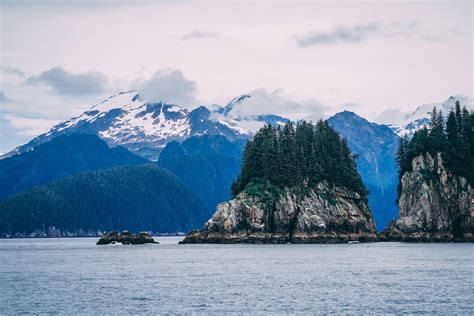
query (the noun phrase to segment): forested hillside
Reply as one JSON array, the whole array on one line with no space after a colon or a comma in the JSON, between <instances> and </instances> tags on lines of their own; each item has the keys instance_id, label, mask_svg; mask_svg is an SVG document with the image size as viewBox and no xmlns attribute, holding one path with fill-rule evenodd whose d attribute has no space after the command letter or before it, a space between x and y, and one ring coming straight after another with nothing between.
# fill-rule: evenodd
<instances>
[{"instance_id":1,"label":"forested hillside","mask_svg":"<svg viewBox=\"0 0 474 316\"><path fill-rule=\"evenodd\" d=\"M84 171L99 170L124 165L130 165L146 163L148 160L130 153L127 149L120 147L109 148L107 144L98 137L94 135L86 134L70 134L60 136L46 143L42 144L30 151L22 153L6 158L0 160L0 199L4 198L13 194L44 183L76 174Z\"/></svg>"},{"instance_id":2,"label":"forested hillside","mask_svg":"<svg viewBox=\"0 0 474 316\"><path fill-rule=\"evenodd\" d=\"M218 203L229 199L231 195L230 188L232 183L238 176L241 164L243 145L243 141L237 142L231 142L224 137L219 135L207 135L203 136L190 138L181 143L173 142L167 145L160 155L159 164L173 173L199 197L206 207L207 214L210 217Z\"/></svg>"},{"instance_id":3,"label":"forested hillside","mask_svg":"<svg viewBox=\"0 0 474 316\"><path fill-rule=\"evenodd\" d=\"M187 231L201 226L207 218L203 213L204 207L196 196L177 178L169 172L154 164L119 167L101 171L86 172L30 189L4 200L0 201L0 235L26 235L36 231L48 234L55 234L52 226L63 234L77 235L81 232L95 233L99 231L128 229L132 231L145 230L161 233Z\"/></svg>"},{"instance_id":4,"label":"forested hillside","mask_svg":"<svg viewBox=\"0 0 474 316\"><path fill-rule=\"evenodd\" d=\"M320 121L314 125L303 121L295 125L291 122L287 122L283 127L279 126L266 125L257 132L253 140L248 142L244 150L242 170L237 180L232 186L232 192L234 196L244 190L254 190L260 183L268 183L275 188L312 187L324 180L331 185L342 187L358 193L365 199L368 194L356 169L356 157L352 156L345 140L325 121Z\"/></svg>"}]
</instances>

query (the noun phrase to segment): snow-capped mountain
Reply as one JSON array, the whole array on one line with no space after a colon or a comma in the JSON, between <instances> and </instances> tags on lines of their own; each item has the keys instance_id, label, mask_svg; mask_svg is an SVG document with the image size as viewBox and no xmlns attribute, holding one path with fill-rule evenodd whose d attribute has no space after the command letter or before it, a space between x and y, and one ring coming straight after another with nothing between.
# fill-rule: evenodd
<instances>
[{"instance_id":1,"label":"snow-capped mountain","mask_svg":"<svg viewBox=\"0 0 474 316\"><path fill-rule=\"evenodd\" d=\"M265 123L280 124L287 120L276 115L267 115L240 117L232 116L232 111L234 107L251 97L246 94L235 98L225 106L215 105L209 108L203 106L190 110L176 105L163 102L150 103L142 100L136 91L121 92L96 105L79 116L54 126L50 131L35 138L28 143L17 148L2 157L6 157L27 151L62 134L75 133L83 133L96 134L111 146L123 146L133 152L149 159L156 160L166 144L172 141L182 141L192 136L209 135L221 135L232 141L238 139L245 139L251 137L254 131Z\"/></svg>"},{"instance_id":2,"label":"snow-capped mountain","mask_svg":"<svg viewBox=\"0 0 474 316\"><path fill-rule=\"evenodd\" d=\"M470 110L474 109L473 104L473 99L468 98L464 96L450 96L447 100L441 103L436 103L424 104L420 106L411 114L406 117L403 121L394 124L388 125L392 130L400 136L402 137L406 135L411 137L415 131L429 124L433 108L436 107L437 109L442 111L445 116L447 116L452 108L454 108L456 101L459 101L461 106L466 106L467 109Z\"/></svg>"},{"instance_id":3,"label":"snow-capped mountain","mask_svg":"<svg viewBox=\"0 0 474 316\"><path fill-rule=\"evenodd\" d=\"M274 114L244 116L237 114L243 112L234 110L240 106L252 106L245 103L252 97L246 94L238 96L225 105L201 106L192 110L165 102L147 102L141 99L137 91L127 91L110 97L78 116L55 126L48 132L37 137L25 144L0 157L3 158L28 151L43 143L63 134L76 133L85 133L98 135L111 146L123 146L133 152L149 159L156 160L164 147L171 141L181 142L190 137L204 135L221 135L232 141L239 139L248 139L261 127L266 123L277 125L286 123L287 119ZM432 110L435 106L446 114L453 108L457 100L469 109L473 109L473 100L462 96L453 96L441 103L434 103L421 105L410 115L400 122L389 125L392 130L400 136L406 135L411 136L418 129L429 123Z\"/></svg>"}]
</instances>

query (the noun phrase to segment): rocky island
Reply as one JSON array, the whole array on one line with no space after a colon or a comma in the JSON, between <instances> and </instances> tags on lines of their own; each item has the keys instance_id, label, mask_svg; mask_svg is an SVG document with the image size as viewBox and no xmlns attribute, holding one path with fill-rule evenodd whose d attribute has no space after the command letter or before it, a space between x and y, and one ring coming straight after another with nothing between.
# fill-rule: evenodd
<instances>
[{"instance_id":1,"label":"rocky island","mask_svg":"<svg viewBox=\"0 0 474 316\"><path fill-rule=\"evenodd\" d=\"M381 240L420 241L425 242L438 241L442 242L453 241L474 241L474 192L472 184L474 180L474 114L461 107L457 101L455 108L451 110L445 123L442 113L434 108L429 128L424 128L417 131L410 140L406 138L402 139L397 156L400 174L398 206L399 210L398 219L392 222L388 228L381 236Z\"/></svg>"},{"instance_id":2,"label":"rocky island","mask_svg":"<svg viewBox=\"0 0 474 316\"><path fill-rule=\"evenodd\" d=\"M356 170L355 157L351 156L346 141L339 136L326 121L320 121L315 125L306 122L298 123L296 129L290 121L282 128L268 125L261 129L247 145L245 149L241 174L232 187L234 198L228 202L219 204L215 213L202 230L190 232L181 243L337 243L355 241L365 242L378 240L373 219L367 203L367 192Z\"/></svg>"},{"instance_id":3,"label":"rocky island","mask_svg":"<svg viewBox=\"0 0 474 316\"><path fill-rule=\"evenodd\" d=\"M104 233L97 243L97 245L103 245L119 243L126 245L127 244L135 244L158 243L153 238L148 232L141 232L137 234L132 234L127 230L123 230L120 234L116 231L112 231L109 233Z\"/></svg>"},{"instance_id":4,"label":"rocky island","mask_svg":"<svg viewBox=\"0 0 474 316\"><path fill-rule=\"evenodd\" d=\"M412 241L474 241L474 190L465 178L454 174L445 168L440 152L432 158L429 153L415 157L412 161L412 171L406 172L401 179L401 193L399 199L399 216L397 220L392 222L383 235L389 240Z\"/></svg>"},{"instance_id":5,"label":"rocky island","mask_svg":"<svg viewBox=\"0 0 474 316\"><path fill-rule=\"evenodd\" d=\"M319 184L316 188L308 190L307 194L299 195L286 188L282 195L275 201L270 203L259 197L243 192L230 201L219 204L215 214L205 225L203 230L189 233L182 243L336 243L354 241L376 241L377 237L373 220L367 204L358 193L339 188L332 188L325 182Z\"/></svg>"}]
</instances>

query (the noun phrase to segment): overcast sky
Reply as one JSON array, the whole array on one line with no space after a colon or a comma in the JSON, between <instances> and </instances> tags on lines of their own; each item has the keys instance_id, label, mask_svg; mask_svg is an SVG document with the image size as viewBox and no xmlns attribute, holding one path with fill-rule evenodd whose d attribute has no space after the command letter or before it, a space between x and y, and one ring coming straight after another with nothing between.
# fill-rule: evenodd
<instances>
[{"instance_id":1,"label":"overcast sky","mask_svg":"<svg viewBox=\"0 0 474 316\"><path fill-rule=\"evenodd\" d=\"M1 41L0 52L0 152L5 152L46 130L54 123L79 114L103 98L122 90L139 89L146 98L172 101L190 108L200 104L224 104L237 95L249 92L255 96L252 108L244 109L253 113L273 111L295 118L310 115L314 117L327 116L345 108L375 121L387 120L381 113L387 110L396 121L398 114L413 110L423 103L443 102L451 95L473 96L473 1L380 1L376 2L334 1L329 2L211 1L42 1L0 0Z\"/></svg>"}]
</instances>

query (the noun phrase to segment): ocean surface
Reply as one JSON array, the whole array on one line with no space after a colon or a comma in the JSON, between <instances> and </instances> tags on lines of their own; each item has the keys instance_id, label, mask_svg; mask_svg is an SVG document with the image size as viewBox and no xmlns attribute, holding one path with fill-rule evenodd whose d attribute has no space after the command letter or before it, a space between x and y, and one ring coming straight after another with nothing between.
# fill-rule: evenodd
<instances>
[{"instance_id":1,"label":"ocean surface","mask_svg":"<svg viewBox=\"0 0 474 316\"><path fill-rule=\"evenodd\" d=\"M153 245L124 246L120 245L95 246L96 238L44 239L0 239L0 314L39 313L82 314L113 313L222 313L226 312L247 313L337 313L354 314L407 313L472 315L474 307L474 244L416 244L388 243L321 245L178 245L179 237L154 238L162 244Z\"/></svg>"}]
</instances>

